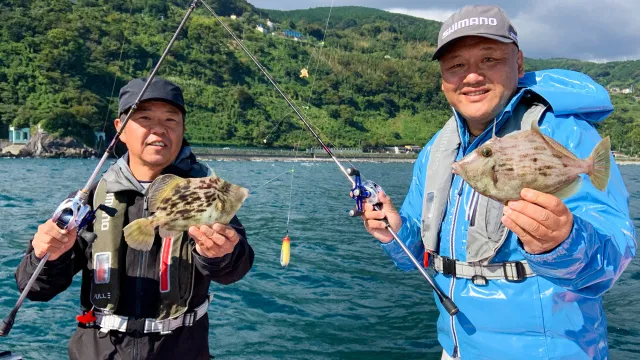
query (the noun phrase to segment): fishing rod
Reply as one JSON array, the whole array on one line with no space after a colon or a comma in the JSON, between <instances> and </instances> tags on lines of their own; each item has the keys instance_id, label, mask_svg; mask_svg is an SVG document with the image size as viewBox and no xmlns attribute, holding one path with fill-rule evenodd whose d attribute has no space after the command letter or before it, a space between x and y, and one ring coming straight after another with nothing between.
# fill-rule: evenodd
<instances>
[{"instance_id":1,"label":"fishing rod","mask_svg":"<svg viewBox=\"0 0 640 360\"><path fill-rule=\"evenodd\" d=\"M98 210L104 211L108 216L112 217L116 214L116 210L102 204L93 210L87 203L90 188L109 155L116 145L118 140L131 116L135 111L147 89L151 83L186 22L200 0L194 0L190 6L159 60L149 76L134 104L129 110L111 142L84 187L76 193L75 197L66 199L58 206L51 219L61 230L68 231L78 228L78 235L89 243L93 243L97 238L97 234L84 230L86 226L95 220L95 215ZM0 337L7 336L13 325L18 311L49 257L51 253L46 253L40 261L10 313L0 324Z\"/></svg>"},{"instance_id":2,"label":"fishing rod","mask_svg":"<svg viewBox=\"0 0 640 360\"><path fill-rule=\"evenodd\" d=\"M383 189L374 182L369 180L362 182L359 171L355 167L345 168L332 152L278 84L269 73L237 37L234 33L205 1L200 0L204 7L210 12L226 31L250 58L284 99L322 147L324 151L328 154L352 184L351 196L356 202L356 209L352 209L349 213L350 217L361 216L363 212L363 202L366 201L374 206L374 210L381 210L381 203L379 202L377 194ZM432 278L425 270L391 227L386 219L384 219L386 228L390 233L422 275L436 293L442 305L450 315L454 315L458 313L459 309L455 304L437 285Z\"/></svg>"}]
</instances>

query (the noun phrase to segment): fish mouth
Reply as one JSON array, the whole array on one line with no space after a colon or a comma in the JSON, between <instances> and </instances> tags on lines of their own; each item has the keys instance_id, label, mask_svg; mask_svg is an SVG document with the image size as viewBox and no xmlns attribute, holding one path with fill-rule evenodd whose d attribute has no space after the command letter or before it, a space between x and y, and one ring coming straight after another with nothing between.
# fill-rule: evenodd
<instances>
[{"instance_id":1,"label":"fish mouth","mask_svg":"<svg viewBox=\"0 0 640 360\"><path fill-rule=\"evenodd\" d=\"M451 165L452 167L452 172L457 175L461 175L461 171L460 164L457 162L456 162Z\"/></svg>"}]
</instances>

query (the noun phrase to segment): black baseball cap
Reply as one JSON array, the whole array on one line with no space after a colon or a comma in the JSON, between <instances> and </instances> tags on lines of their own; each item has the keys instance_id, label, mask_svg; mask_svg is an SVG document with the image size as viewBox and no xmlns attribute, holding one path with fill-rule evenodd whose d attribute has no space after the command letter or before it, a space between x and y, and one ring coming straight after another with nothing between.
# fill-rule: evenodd
<instances>
[{"instance_id":1,"label":"black baseball cap","mask_svg":"<svg viewBox=\"0 0 640 360\"><path fill-rule=\"evenodd\" d=\"M179 86L172 82L158 77L154 77L142 97L140 103L147 101L162 101L174 106L180 110L184 116L186 113L182 91ZM120 115L130 110L141 92L148 78L138 78L132 80L120 89L119 98L119 105L118 114Z\"/></svg>"},{"instance_id":2,"label":"black baseball cap","mask_svg":"<svg viewBox=\"0 0 640 360\"><path fill-rule=\"evenodd\" d=\"M437 48L431 59L436 60L445 52L443 50L455 40L467 36L479 36L499 41L505 43L513 43L518 47L518 36L514 26L508 18L505 12L499 6L474 5L476 6L466 6L450 16L443 24L439 32Z\"/></svg>"}]
</instances>

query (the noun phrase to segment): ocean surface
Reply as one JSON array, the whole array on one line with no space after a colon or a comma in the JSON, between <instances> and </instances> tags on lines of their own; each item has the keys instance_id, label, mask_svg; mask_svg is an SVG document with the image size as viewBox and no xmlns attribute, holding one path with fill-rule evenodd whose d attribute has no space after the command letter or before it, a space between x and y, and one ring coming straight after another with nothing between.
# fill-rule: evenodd
<instances>
[{"instance_id":1,"label":"ocean surface","mask_svg":"<svg viewBox=\"0 0 640 360\"><path fill-rule=\"evenodd\" d=\"M430 288L417 271L406 273L397 270L375 241L364 231L361 219L349 217L347 212L355 205L348 195L350 183L332 162L208 162L222 178L256 190L237 215L248 231L248 238L256 253L254 267L244 279L229 286L211 285L215 298L209 308L211 353L218 359L439 359L441 351L437 341L435 324L437 313ZM14 282L14 271L38 225L48 219L57 206L69 193L83 187L98 160L42 159L0 159L0 319L6 316L19 296ZM75 317L78 311L79 279L78 274L71 287L47 303L24 302L9 337L0 338L0 349L22 354L25 359L67 359L67 344L76 327ZM640 359L640 262L635 259L614 287L604 297L612 359ZM401 204L407 190L412 168L411 163L355 163L361 172L384 188L397 205ZM622 165L621 170L631 196L631 215L640 232L640 165ZM286 230L289 204L291 208L289 231L291 239L291 263L285 270L279 265L280 244ZM292 187L290 173L294 167Z\"/></svg>"}]
</instances>

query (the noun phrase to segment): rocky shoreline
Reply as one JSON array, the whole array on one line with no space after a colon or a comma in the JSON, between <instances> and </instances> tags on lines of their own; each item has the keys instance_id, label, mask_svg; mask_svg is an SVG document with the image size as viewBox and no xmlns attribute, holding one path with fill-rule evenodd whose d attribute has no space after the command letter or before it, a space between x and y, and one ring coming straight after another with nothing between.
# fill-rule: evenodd
<instances>
[{"instance_id":1,"label":"rocky shoreline","mask_svg":"<svg viewBox=\"0 0 640 360\"><path fill-rule=\"evenodd\" d=\"M98 152L92 148L88 147L81 142L71 137L64 137L52 136L45 132L37 132L26 144L22 145L13 144L5 147L0 150L0 157L37 158L90 158L98 156Z\"/></svg>"}]
</instances>

